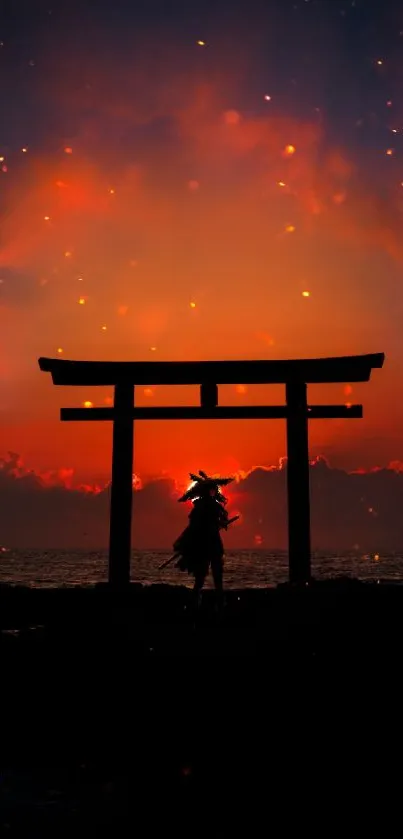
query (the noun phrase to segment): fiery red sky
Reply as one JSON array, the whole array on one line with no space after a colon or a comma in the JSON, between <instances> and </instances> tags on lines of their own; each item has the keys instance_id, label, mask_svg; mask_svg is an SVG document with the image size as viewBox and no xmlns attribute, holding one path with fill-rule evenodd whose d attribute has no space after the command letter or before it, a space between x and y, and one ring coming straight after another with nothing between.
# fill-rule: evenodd
<instances>
[{"instance_id":1,"label":"fiery red sky","mask_svg":"<svg viewBox=\"0 0 403 839\"><path fill-rule=\"evenodd\" d=\"M36 363L40 356L74 359L151 360L287 358L385 352L386 362L367 385L310 387L310 402L363 402L365 419L316 421L310 425L311 456L325 455L333 466L348 470L386 465L403 459L403 410L400 396L403 376L402 312L403 200L401 62L402 22L379 12L370 16L361 4L285 2L247 4L248 16L237 6L228 22L229 3L173 4L169 15L158 2L152 13L146 4L115 3L112 10L101 2L96 17L91 3L63 5L50 11L39 2L6 19L0 37L2 127L0 137L1 242L0 251L0 453L19 452L28 468L40 474L69 470L71 483L106 484L111 474L111 426L106 423L61 424L60 407L110 404L112 392L106 389L55 388ZM135 471L144 482L162 474L183 483L189 470L229 473L277 463L286 454L283 422L144 423L135 428ZM278 404L285 398L282 387L246 387L242 384L220 389L220 404ZM136 404L198 404L198 388L139 388Z\"/></svg>"}]
</instances>

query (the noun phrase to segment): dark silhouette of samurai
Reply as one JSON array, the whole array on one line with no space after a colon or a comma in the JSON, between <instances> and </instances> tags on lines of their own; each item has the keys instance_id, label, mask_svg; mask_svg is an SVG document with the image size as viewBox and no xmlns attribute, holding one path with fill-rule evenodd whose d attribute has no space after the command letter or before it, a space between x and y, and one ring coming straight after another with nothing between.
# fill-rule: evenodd
<instances>
[{"instance_id":1,"label":"dark silhouette of samurai","mask_svg":"<svg viewBox=\"0 0 403 839\"><path fill-rule=\"evenodd\" d=\"M229 524L236 520L239 516L229 519L225 507L227 500L220 491L220 487L229 484L234 478L212 478L200 470L199 475L189 474L193 483L178 502L192 501L193 507L189 515L189 524L174 543L175 558L179 557L176 566L194 576L194 590L198 600L210 567L212 572L216 592L222 599L223 587L223 559L224 549L219 530L228 528Z\"/></svg>"}]
</instances>

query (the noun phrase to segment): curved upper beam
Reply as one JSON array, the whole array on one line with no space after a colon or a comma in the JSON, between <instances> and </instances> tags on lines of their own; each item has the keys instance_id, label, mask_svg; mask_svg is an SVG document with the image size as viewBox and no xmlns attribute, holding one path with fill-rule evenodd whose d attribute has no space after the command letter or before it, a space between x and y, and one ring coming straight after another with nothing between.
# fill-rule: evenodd
<instances>
[{"instance_id":1,"label":"curved upper beam","mask_svg":"<svg viewBox=\"0 0 403 839\"><path fill-rule=\"evenodd\" d=\"M382 368L385 357L383 353L366 355L329 358L288 360L206 361L142 361L128 362L78 361L43 358L39 358L39 366L42 371L51 373L54 384L76 386L109 386L124 381L140 385L186 385L213 382L217 384L245 384L282 383L294 379L302 380L308 383L324 383L368 381L373 368Z\"/></svg>"}]
</instances>

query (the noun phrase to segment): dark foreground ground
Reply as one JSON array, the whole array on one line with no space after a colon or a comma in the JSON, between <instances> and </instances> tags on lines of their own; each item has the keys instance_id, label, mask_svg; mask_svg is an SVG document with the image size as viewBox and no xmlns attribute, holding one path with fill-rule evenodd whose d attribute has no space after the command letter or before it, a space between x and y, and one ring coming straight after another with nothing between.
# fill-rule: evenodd
<instances>
[{"instance_id":1,"label":"dark foreground ground","mask_svg":"<svg viewBox=\"0 0 403 839\"><path fill-rule=\"evenodd\" d=\"M302 586L283 585L272 589L231 590L226 593L225 608L217 610L214 591L204 591L200 610L196 614L192 592L187 588L161 585L145 586L133 584L126 593L112 593L105 584L87 588L39 589L0 585L0 623L2 656L9 664L28 654L31 660L43 662L63 656L78 662L84 659L101 660L105 666L110 657L115 662L117 654L147 660L162 657L209 658L257 656L267 661L323 661L383 658L400 650L403 626L403 587L379 583L363 583L346 577Z\"/></svg>"},{"instance_id":2,"label":"dark foreground ground","mask_svg":"<svg viewBox=\"0 0 403 839\"><path fill-rule=\"evenodd\" d=\"M133 586L125 595L112 595L105 586L78 590L34 590L0 587L1 665L0 770L0 836L50 836L101 835L246 837L315 833L325 837L343 833L379 833L386 837L400 832L403 771L402 708L403 587L340 580L313 584L308 587L228 592L225 610L215 613L213 592L206 592L200 614L195 618L190 591L181 588Z\"/></svg>"}]
</instances>

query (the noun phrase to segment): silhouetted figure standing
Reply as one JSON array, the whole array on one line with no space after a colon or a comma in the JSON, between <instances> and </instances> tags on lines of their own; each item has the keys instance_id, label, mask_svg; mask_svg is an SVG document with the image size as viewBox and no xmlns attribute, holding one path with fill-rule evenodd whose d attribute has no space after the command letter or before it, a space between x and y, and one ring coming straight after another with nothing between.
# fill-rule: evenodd
<instances>
[{"instance_id":1,"label":"silhouetted figure standing","mask_svg":"<svg viewBox=\"0 0 403 839\"><path fill-rule=\"evenodd\" d=\"M173 545L175 552L181 556L176 564L181 570L186 571L194 576L194 591L199 605L202 590L210 565L219 603L223 601L223 558L224 550L220 533L220 529L226 529L234 519L229 520L225 505L228 501L221 493L219 487L226 485L231 482L233 478L217 479L208 477L204 472L200 471L198 476L190 474L193 483L179 501L183 502L191 500L194 504L189 516L189 524Z\"/></svg>"}]
</instances>

